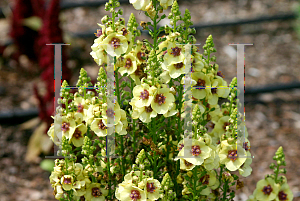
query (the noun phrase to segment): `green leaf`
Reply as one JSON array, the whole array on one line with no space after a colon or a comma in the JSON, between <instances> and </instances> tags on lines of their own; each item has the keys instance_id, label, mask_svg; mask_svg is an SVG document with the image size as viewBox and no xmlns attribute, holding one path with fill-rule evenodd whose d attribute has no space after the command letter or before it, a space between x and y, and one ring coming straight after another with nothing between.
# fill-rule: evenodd
<instances>
[{"instance_id":1,"label":"green leaf","mask_svg":"<svg viewBox=\"0 0 300 201\"><path fill-rule=\"evenodd\" d=\"M43 159L45 160L41 161L40 165L41 169L51 172L53 171L55 164L53 160L49 159Z\"/></svg>"},{"instance_id":2,"label":"green leaf","mask_svg":"<svg viewBox=\"0 0 300 201\"><path fill-rule=\"evenodd\" d=\"M161 19L167 18L166 17L165 13L164 15L161 16Z\"/></svg>"}]
</instances>

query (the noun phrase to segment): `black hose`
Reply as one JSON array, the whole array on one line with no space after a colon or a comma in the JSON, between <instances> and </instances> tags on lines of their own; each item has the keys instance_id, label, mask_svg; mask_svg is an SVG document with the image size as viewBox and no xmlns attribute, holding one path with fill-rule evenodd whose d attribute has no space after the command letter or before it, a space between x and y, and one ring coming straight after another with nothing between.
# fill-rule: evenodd
<instances>
[{"instance_id":1,"label":"black hose","mask_svg":"<svg viewBox=\"0 0 300 201\"><path fill-rule=\"evenodd\" d=\"M298 16L294 13L288 13L286 14L281 14L270 16L262 16L257 18L251 19L245 19L221 22L219 23L201 23L191 26L192 27L196 29L210 28L219 27L234 26L246 24L260 23L264 22L280 20L290 20L298 18L296 17ZM95 34L95 29L91 30L90 30L83 32L72 33L72 36L80 38L90 38L95 37L94 32ZM139 27L137 27L141 30L142 34L149 34L147 30L143 30Z\"/></svg>"},{"instance_id":2,"label":"black hose","mask_svg":"<svg viewBox=\"0 0 300 201\"><path fill-rule=\"evenodd\" d=\"M0 115L0 125L15 125L20 124L29 120L39 115L39 109L37 108L31 108L33 109L26 110L22 110L18 109L11 111L5 112L1 112Z\"/></svg>"},{"instance_id":3,"label":"black hose","mask_svg":"<svg viewBox=\"0 0 300 201\"><path fill-rule=\"evenodd\" d=\"M245 95L252 95L254 94L267 93L282 90L289 90L299 88L300 90L300 82L291 82L293 83L282 84L272 85L268 85L260 87L256 87L250 88L245 87Z\"/></svg>"}]
</instances>

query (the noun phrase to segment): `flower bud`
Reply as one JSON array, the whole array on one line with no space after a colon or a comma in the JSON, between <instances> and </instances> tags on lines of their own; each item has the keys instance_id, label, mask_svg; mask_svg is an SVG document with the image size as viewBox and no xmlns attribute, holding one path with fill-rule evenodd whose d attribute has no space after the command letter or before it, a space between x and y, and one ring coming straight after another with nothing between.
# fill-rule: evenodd
<instances>
[{"instance_id":1,"label":"flower bud","mask_svg":"<svg viewBox=\"0 0 300 201\"><path fill-rule=\"evenodd\" d=\"M188 171L187 174L189 177L192 177L193 175L192 171Z\"/></svg>"},{"instance_id":2,"label":"flower bud","mask_svg":"<svg viewBox=\"0 0 300 201\"><path fill-rule=\"evenodd\" d=\"M177 177L177 183L183 184L182 183L184 180L181 174L180 173Z\"/></svg>"}]
</instances>

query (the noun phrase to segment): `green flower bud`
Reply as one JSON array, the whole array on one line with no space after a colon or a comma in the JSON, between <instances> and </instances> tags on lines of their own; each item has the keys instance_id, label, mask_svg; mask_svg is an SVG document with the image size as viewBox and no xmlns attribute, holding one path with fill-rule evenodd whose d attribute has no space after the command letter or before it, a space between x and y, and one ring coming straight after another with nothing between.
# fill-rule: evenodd
<instances>
[{"instance_id":1,"label":"green flower bud","mask_svg":"<svg viewBox=\"0 0 300 201\"><path fill-rule=\"evenodd\" d=\"M190 178L191 177L193 176L193 172L192 171L188 171L187 174Z\"/></svg>"}]
</instances>

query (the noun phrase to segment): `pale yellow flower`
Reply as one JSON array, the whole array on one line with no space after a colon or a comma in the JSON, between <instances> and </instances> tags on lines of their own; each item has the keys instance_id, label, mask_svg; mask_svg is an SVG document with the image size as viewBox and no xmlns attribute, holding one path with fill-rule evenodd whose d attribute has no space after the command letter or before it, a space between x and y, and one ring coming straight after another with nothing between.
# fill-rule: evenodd
<instances>
[{"instance_id":1,"label":"pale yellow flower","mask_svg":"<svg viewBox=\"0 0 300 201\"><path fill-rule=\"evenodd\" d=\"M221 78L215 78L217 79L213 79L212 82L211 93L208 94L208 103L212 105L216 105L218 102L219 97L226 98L228 97L230 91L227 85L227 82Z\"/></svg>"},{"instance_id":2,"label":"pale yellow flower","mask_svg":"<svg viewBox=\"0 0 300 201\"><path fill-rule=\"evenodd\" d=\"M141 10L146 11L146 5L147 7L150 3L150 0L130 0L129 2L133 5L136 10Z\"/></svg>"},{"instance_id":3,"label":"pale yellow flower","mask_svg":"<svg viewBox=\"0 0 300 201\"><path fill-rule=\"evenodd\" d=\"M99 183L92 183L86 190L86 194L84 196L86 200L95 201L105 201L105 196L109 195L108 194L108 190L105 190L104 185Z\"/></svg>"},{"instance_id":4,"label":"pale yellow flower","mask_svg":"<svg viewBox=\"0 0 300 201\"><path fill-rule=\"evenodd\" d=\"M254 193L254 197L258 200L266 201L270 201L276 199L277 196L279 192L280 187L279 184L276 184L274 179L273 179L270 177L268 177L268 178L260 180L261 181L257 182L256 189L257 190L255 194Z\"/></svg>"},{"instance_id":5,"label":"pale yellow flower","mask_svg":"<svg viewBox=\"0 0 300 201\"><path fill-rule=\"evenodd\" d=\"M74 132L72 136L69 140L69 142L73 142L72 143L75 147L79 147L83 145L84 139L84 135L87 131L87 127L83 124L78 124L80 125L77 125Z\"/></svg>"},{"instance_id":6,"label":"pale yellow flower","mask_svg":"<svg viewBox=\"0 0 300 201\"><path fill-rule=\"evenodd\" d=\"M67 117L63 116L62 118L62 122L61 126L62 134L68 139L70 139L72 136L76 128L76 124L74 119L68 119Z\"/></svg>"},{"instance_id":7,"label":"pale yellow flower","mask_svg":"<svg viewBox=\"0 0 300 201\"><path fill-rule=\"evenodd\" d=\"M150 200L158 200L160 196L160 191L159 191L161 187L161 185L159 181L155 179L151 178L146 178L144 184L145 182L145 186L144 191L145 191L147 195L147 199Z\"/></svg>"},{"instance_id":8,"label":"pale yellow flower","mask_svg":"<svg viewBox=\"0 0 300 201\"><path fill-rule=\"evenodd\" d=\"M70 175L63 175L65 176L61 177L61 184L64 190L68 191L72 189L73 188L74 178Z\"/></svg>"},{"instance_id":9,"label":"pale yellow flower","mask_svg":"<svg viewBox=\"0 0 300 201\"><path fill-rule=\"evenodd\" d=\"M148 84L144 83L143 84L135 86L133 89L133 94L135 101L135 106L139 108L150 105L154 97L154 93L156 92L156 87L152 86L151 88Z\"/></svg>"},{"instance_id":10,"label":"pale yellow flower","mask_svg":"<svg viewBox=\"0 0 300 201\"><path fill-rule=\"evenodd\" d=\"M132 54L130 53L124 56L124 66L119 69L120 74L123 75L126 73L130 74L129 75L134 73L137 69L136 57Z\"/></svg>"},{"instance_id":11,"label":"pale yellow flower","mask_svg":"<svg viewBox=\"0 0 300 201\"><path fill-rule=\"evenodd\" d=\"M192 86L193 86L192 90L192 94L194 98L198 99L202 99L206 97L211 94L211 83L209 77L204 74L205 73L199 72L195 72L191 74L192 79L197 83L194 83L193 81Z\"/></svg>"},{"instance_id":12,"label":"pale yellow flower","mask_svg":"<svg viewBox=\"0 0 300 201\"><path fill-rule=\"evenodd\" d=\"M167 62L162 63L162 67L163 69L168 71L171 78L175 79L176 78L183 74L185 74L185 68L184 61L180 61L182 62L172 62L168 64L165 63Z\"/></svg>"},{"instance_id":13,"label":"pale yellow flower","mask_svg":"<svg viewBox=\"0 0 300 201\"><path fill-rule=\"evenodd\" d=\"M164 64L167 66L172 63L177 63L184 62L185 57L184 56L184 51L182 47L178 47L175 42L170 42L169 44L168 42L167 52L164 56Z\"/></svg>"},{"instance_id":14,"label":"pale yellow flower","mask_svg":"<svg viewBox=\"0 0 300 201\"><path fill-rule=\"evenodd\" d=\"M93 130L97 136L102 137L106 136L107 134L107 123L105 119L99 118L95 118L91 124L90 128L91 128L92 132Z\"/></svg>"},{"instance_id":15,"label":"pale yellow flower","mask_svg":"<svg viewBox=\"0 0 300 201\"><path fill-rule=\"evenodd\" d=\"M220 162L221 164L225 164L226 168L231 171L234 171L240 168L246 160L247 153L245 151L240 145L236 146L235 144L231 145L227 144L229 145L222 147L220 151L219 152ZM239 158L239 155L238 154L242 154Z\"/></svg>"},{"instance_id":16,"label":"pale yellow flower","mask_svg":"<svg viewBox=\"0 0 300 201\"><path fill-rule=\"evenodd\" d=\"M104 47L103 48L109 55L114 56L120 56L126 52L128 48L128 41L126 37L118 33L111 33L103 40L102 44L106 44L102 46ZM113 46L109 48L108 47L109 45Z\"/></svg>"},{"instance_id":17,"label":"pale yellow flower","mask_svg":"<svg viewBox=\"0 0 300 201\"><path fill-rule=\"evenodd\" d=\"M164 10L168 9L168 6L171 6L173 4L174 0L158 0L160 1L160 5L162 6Z\"/></svg>"},{"instance_id":18,"label":"pale yellow flower","mask_svg":"<svg viewBox=\"0 0 300 201\"><path fill-rule=\"evenodd\" d=\"M184 158L186 161L195 165L202 165L205 159L209 158L211 154L212 149L208 146L207 146L203 140L198 140L192 139L192 144L190 145L187 144L189 143L184 144L184 146L178 154L178 156L184 156ZM185 151L187 148L188 152L186 154Z\"/></svg>"},{"instance_id":19,"label":"pale yellow flower","mask_svg":"<svg viewBox=\"0 0 300 201\"><path fill-rule=\"evenodd\" d=\"M280 188L276 198L274 199L277 201L292 201L293 199L293 194L291 190L290 189L289 185L287 183L283 183L285 184L282 184Z\"/></svg>"},{"instance_id":20,"label":"pale yellow flower","mask_svg":"<svg viewBox=\"0 0 300 201\"><path fill-rule=\"evenodd\" d=\"M156 93L155 91L154 97L151 103L151 108L157 112L159 114L163 114L167 113L168 110L173 106L172 103L174 103L175 99L173 94L170 93L170 89L165 85L164 84L161 88L157 88Z\"/></svg>"},{"instance_id":21,"label":"pale yellow flower","mask_svg":"<svg viewBox=\"0 0 300 201\"><path fill-rule=\"evenodd\" d=\"M129 185L126 185L120 194L120 200L123 201L146 201L147 199L145 191L137 187ZM119 190L121 190L120 188Z\"/></svg>"}]
</instances>

